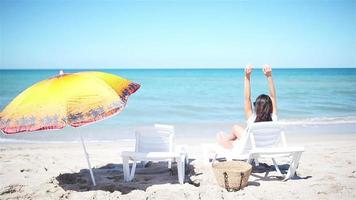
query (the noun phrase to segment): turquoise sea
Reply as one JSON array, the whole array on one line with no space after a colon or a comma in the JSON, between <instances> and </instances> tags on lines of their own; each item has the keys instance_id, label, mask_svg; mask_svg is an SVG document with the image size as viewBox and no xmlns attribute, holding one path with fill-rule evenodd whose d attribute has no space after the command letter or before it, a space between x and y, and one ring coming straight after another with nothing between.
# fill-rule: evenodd
<instances>
[{"instance_id":1,"label":"turquoise sea","mask_svg":"<svg viewBox=\"0 0 356 200\"><path fill-rule=\"evenodd\" d=\"M229 130L230 126L235 123L244 124L243 95L244 73L243 69L116 69L104 70L97 70L116 74L141 84L141 88L130 97L126 109L118 115L91 125L80 128L90 140L132 139L135 127L157 123L165 123L177 125L177 138L192 137L213 137L218 130ZM317 129L320 133L333 131L348 132L356 132L356 69L273 69L273 75L277 90L278 110L279 119L287 124L291 124L295 127L304 127L304 132ZM0 106L1 110L17 95L26 88L39 81L58 74L59 70L0 70ZM65 128L64 130L39 132L27 134L23 133L12 136L1 135L0 139L41 140L70 140L76 137L72 128ZM251 80L253 100L261 93L268 93L267 82L260 69L254 69ZM65 72L74 72L87 70L65 70Z\"/></svg>"}]
</instances>

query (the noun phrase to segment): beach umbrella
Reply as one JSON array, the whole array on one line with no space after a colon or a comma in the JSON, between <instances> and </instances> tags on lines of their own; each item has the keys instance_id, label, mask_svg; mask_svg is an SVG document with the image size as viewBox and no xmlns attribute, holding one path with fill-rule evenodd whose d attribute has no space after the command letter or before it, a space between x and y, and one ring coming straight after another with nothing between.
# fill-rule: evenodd
<instances>
[{"instance_id":1,"label":"beach umbrella","mask_svg":"<svg viewBox=\"0 0 356 200\"><path fill-rule=\"evenodd\" d=\"M59 75L50 78L39 82L28 88L21 93L8 104L0 114L0 130L6 134L13 134L21 132L28 132L52 129L61 129L68 125L74 127L78 127L101 120L118 113L123 110L126 105L129 96L141 87L140 85L113 74L101 72L92 72L64 73L61 71ZM83 138L79 132L83 148L94 186L96 185L89 158Z\"/></svg>"}]
</instances>

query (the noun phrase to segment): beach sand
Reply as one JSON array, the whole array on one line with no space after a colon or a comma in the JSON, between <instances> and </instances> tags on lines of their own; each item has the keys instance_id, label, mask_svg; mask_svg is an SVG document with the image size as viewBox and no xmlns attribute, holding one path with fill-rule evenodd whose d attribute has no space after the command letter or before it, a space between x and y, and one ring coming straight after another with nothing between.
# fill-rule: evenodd
<instances>
[{"instance_id":1,"label":"beach sand","mask_svg":"<svg viewBox=\"0 0 356 200\"><path fill-rule=\"evenodd\" d=\"M178 141L179 144L187 144L190 161L184 185L178 184L176 165L172 167L172 172L168 169L166 163L152 163L146 168L138 168L133 182L123 183L122 163L120 152L126 150L132 150L134 146L134 141L100 142L88 142L87 145L98 186L94 187L91 184L89 173L80 143L0 143L0 199L171 199L305 199L356 199L356 134L300 136L287 136L289 146L305 146L305 151L302 155L296 177L285 182L278 179L275 171L271 171L268 176L264 177L266 171L273 168L262 164L260 170L256 170L250 178L248 187L236 192L229 192L218 186L212 173L211 168L203 165L201 149L198 141Z\"/></svg>"}]
</instances>

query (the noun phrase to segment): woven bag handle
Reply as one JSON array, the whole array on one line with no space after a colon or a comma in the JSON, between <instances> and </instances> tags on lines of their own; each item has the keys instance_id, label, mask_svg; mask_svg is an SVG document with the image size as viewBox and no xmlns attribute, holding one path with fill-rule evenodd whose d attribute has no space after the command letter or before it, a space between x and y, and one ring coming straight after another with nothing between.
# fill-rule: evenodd
<instances>
[{"instance_id":1,"label":"woven bag handle","mask_svg":"<svg viewBox=\"0 0 356 200\"><path fill-rule=\"evenodd\" d=\"M228 181L228 177L227 172L225 172L223 173L224 177L224 181L225 187L227 190L227 191L231 192L232 191L239 191L237 190L241 189L242 185L242 182L244 177L244 173L242 172L240 172L240 181L239 188L237 189L230 188Z\"/></svg>"},{"instance_id":2,"label":"woven bag handle","mask_svg":"<svg viewBox=\"0 0 356 200\"><path fill-rule=\"evenodd\" d=\"M225 188L228 190L226 191L230 191L230 188L228 182L228 176L226 172L223 172L224 178L224 182Z\"/></svg>"},{"instance_id":3,"label":"woven bag handle","mask_svg":"<svg viewBox=\"0 0 356 200\"><path fill-rule=\"evenodd\" d=\"M240 181L239 188L240 190L242 186L242 182L244 177L244 173L242 172L240 172L240 178L241 176Z\"/></svg>"}]
</instances>

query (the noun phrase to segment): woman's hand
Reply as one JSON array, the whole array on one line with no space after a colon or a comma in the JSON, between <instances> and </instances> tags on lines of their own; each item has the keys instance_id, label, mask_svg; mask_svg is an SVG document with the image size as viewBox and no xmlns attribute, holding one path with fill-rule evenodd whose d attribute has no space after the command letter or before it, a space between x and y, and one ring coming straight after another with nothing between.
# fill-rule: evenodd
<instances>
[{"instance_id":1,"label":"woman's hand","mask_svg":"<svg viewBox=\"0 0 356 200\"><path fill-rule=\"evenodd\" d=\"M250 78L251 73L252 73L253 66L254 65L250 64L246 66L245 71L245 76L248 78Z\"/></svg>"},{"instance_id":2,"label":"woman's hand","mask_svg":"<svg viewBox=\"0 0 356 200\"><path fill-rule=\"evenodd\" d=\"M251 117L253 112L252 111L251 95L250 78L250 74L251 76L253 66L250 64L246 66L245 71L245 76L244 80L245 84L244 88L245 104L245 113L246 119L250 118Z\"/></svg>"},{"instance_id":3,"label":"woman's hand","mask_svg":"<svg viewBox=\"0 0 356 200\"><path fill-rule=\"evenodd\" d=\"M265 64L264 66L263 64L263 68L262 70L264 74L267 78L268 84L270 95L271 101L272 99L273 113L276 114L277 112L277 107L276 92L272 76L272 70L270 65Z\"/></svg>"},{"instance_id":4,"label":"woman's hand","mask_svg":"<svg viewBox=\"0 0 356 200\"><path fill-rule=\"evenodd\" d=\"M262 72L263 70L263 72L266 77L271 77L272 75L272 69L270 65L266 64L264 65L263 66Z\"/></svg>"}]
</instances>

